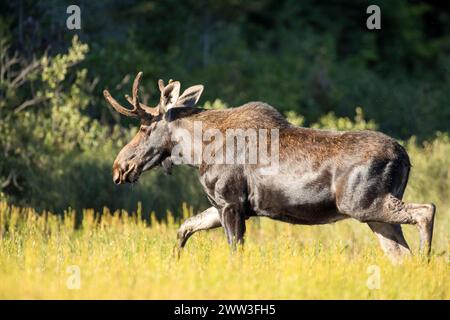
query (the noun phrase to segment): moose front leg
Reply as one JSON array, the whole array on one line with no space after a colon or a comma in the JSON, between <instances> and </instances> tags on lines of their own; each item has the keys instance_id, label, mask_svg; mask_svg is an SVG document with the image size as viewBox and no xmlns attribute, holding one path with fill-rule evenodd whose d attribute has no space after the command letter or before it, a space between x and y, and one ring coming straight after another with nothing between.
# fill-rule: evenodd
<instances>
[{"instance_id":1,"label":"moose front leg","mask_svg":"<svg viewBox=\"0 0 450 320\"><path fill-rule=\"evenodd\" d=\"M240 244L243 245L244 241L244 236L246 228L245 223L245 215L240 205L232 204L226 204L222 209L222 224L225 230L226 235L228 243L229 243L234 251L236 248L236 244Z\"/></svg>"},{"instance_id":2,"label":"moose front leg","mask_svg":"<svg viewBox=\"0 0 450 320\"><path fill-rule=\"evenodd\" d=\"M232 248L232 250L236 249L236 244L243 244L244 240L246 215L248 218L247 209L248 205L247 200L247 182L243 173L243 168L239 166L220 165L207 168L201 177L201 182L208 196L215 207L219 209L220 215L220 220L225 232L228 242Z\"/></svg>"},{"instance_id":3,"label":"moose front leg","mask_svg":"<svg viewBox=\"0 0 450 320\"><path fill-rule=\"evenodd\" d=\"M222 226L219 211L214 207L210 207L201 213L189 218L185 221L183 223L178 230L177 234L178 242L178 248L181 249L184 247L188 239L195 233L202 230L207 230L215 228Z\"/></svg>"}]
</instances>

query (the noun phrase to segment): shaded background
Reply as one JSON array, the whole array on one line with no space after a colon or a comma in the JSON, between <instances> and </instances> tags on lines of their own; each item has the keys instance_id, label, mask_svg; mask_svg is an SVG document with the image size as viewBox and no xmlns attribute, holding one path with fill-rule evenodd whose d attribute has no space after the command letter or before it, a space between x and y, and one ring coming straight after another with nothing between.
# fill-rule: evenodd
<instances>
[{"instance_id":1,"label":"shaded background","mask_svg":"<svg viewBox=\"0 0 450 320\"><path fill-rule=\"evenodd\" d=\"M14 203L61 212L67 207L100 209L104 206L134 210L140 200L146 213L153 209L161 216L168 209L178 213L183 201L197 209L208 206L193 169L177 168L173 176L167 177L157 170L146 174L137 185L116 187L112 182L111 166L116 154L135 131L138 123L115 114L103 99L101 91L108 87L117 98L129 92L134 75L142 69L144 101L155 103L159 97L156 82L158 78L180 80L184 88L200 82L206 87L200 103L212 107L236 106L252 100L263 100L274 106L297 124L341 129L376 128L398 139L419 145L435 138L437 132L450 131L450 11L448 5L438 1L291 1L287 0L151 1L128 0L76 1L81 9L81 30L68 30L66 9L73 1L22 1L0 3L0 197ZM381 30L368 30L366 9L372 3L381 7Z\"/></svg>"}]
</instances>

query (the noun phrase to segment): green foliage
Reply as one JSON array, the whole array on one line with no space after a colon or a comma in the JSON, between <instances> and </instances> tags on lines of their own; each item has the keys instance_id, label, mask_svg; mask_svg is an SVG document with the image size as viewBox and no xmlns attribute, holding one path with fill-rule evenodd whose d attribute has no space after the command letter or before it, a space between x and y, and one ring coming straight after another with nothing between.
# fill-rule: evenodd
<instances>
[{"instance_id":1,"label":"green foliage","mask_svg":"<svg viewBox=\"0 0 450 320\"><path fill-rule=\"evenodd\" d=\"M337 117L333 111L319 118L317 122L311 125L312 128L325 129L341 131L369 130L377 130L378 126L373 120L365 120L363 111L361 107L357 107L355 111L354 121L347 117ZM288 111L285 115L289 122L296 126L301 126L305 123L305 118L294 111Z\"/></svg>"},{"instance_id":2,"label":"green foliage","mask_svg":"<svg viewBox=\"0 0 450 320\"><path fill-rule=\"evenodd\" d=\"M198 2L194 0L180 1L129 0L81 2L82 28L79 38L65 28L65 9L72 1L38 2L26 0L0 3L0 138L0 190L9 201L60 211L67 207L124 208L133 209L140 200L146 209L164 213L167 207L176 213L182 200L201 208L206 202L193 171L179 167L170 178L157 171L146 174L137 186L117 187L111 183L111 164L118 151L133 136L137 124L113 112L102 98L101 90L108 88L118 94L130 92L130 80L140 69L144 72L142 96L144 103L155 104L159 96L155 81L160 78L180 80L183 88L199 83L206 85L202 100L206 109L219 109L238 106L249 101L265 101L277 108L295 125L338 130L377 129L405 141L414 158L423 159L412 172L424 172L417 178L423 186L429 172L445 191L445 181L435 176L442 166L428 167L420 153L445 148L446 143L443 137L434 138L437 131L448 135L450 119L448 96L450 89L450 13L437 4L403 0L382 0L377 3L382 9L382 29L369 32L365 27L367 2L346 0L337 5L324 1L263 0ZM428 195L441 199L441 193L436 190ZM423 149L423 141L430 141Z\"/></svg>"},{"instance_id":3,"label":"green foliage","mask_svg":"<svg viewBox=\"0 0 450 320\"><path fill-rule=\"evenodd\" d=\"M411 159L412 165L411 173L406 194L406 199L410 201L419 202L434 202L438 208L449 207L450 175L450 139L448 134L437 133L435 139L418 144L417 139L413 137L407 141L406 146Z\"/></svg>"},{"instance_id":4,"label":"green foliage","mask_svg":"<svg viewBox=\"0 0 450 320\"><path fill-rule=\"evenodd\" d=\"M224 109L228 108L228 105L221 100L219 99L217 99L212 102L208 101L207 101L204 103L203 108L208 109Z\"/></svg>"},{"instance_id":5,"label":"green foliage","mask_svg":"<svg viewBox=\"0 0 450 320\"><path fill-rule=\"evenodd\" d=\"M320 118L317 123L312 125L313 128L323 128L342 131L367 130L376 130L378 127L376 123L372 120L367 121L365 120L362 108L358 107L356 110L356 114L353 121L347 117L338 117L332 112Z\"/></svg>"},{"instance_id":6,"label":"green foliage","mask_svg":"<svg viewBox=\"0 0 450 320\"><path fill-rule=\"evenodd\" d=\"M11 103L5 102L4 119L0 125L0 130L3 138L0 142L1 148L6 151L1 155L0 176L6 180L10 177L15 177L3 188L16 200L25 200L39 206L51 203L54 208L59 208L62 195L56 195L64 189L63 185L57 183L70 167L73 158L94 149L98 152L104 149L112 148L108 138L118 134L110 134L108 128L100 126L97 122L81 112L88 106L90 94L87 90L87 69L82 69L74 72L74 79L67 79L70 68L84 59L88 49L87 45L80 43L75 36L67 54L59 54L55 57L43 56L40 61L35 73L30 73L27 77L27 83L35 89L34 98L39 102L19 111L10 108ZM66 207L68 202L62 201ZM39 69L40 77L36 75Z\"/></svg>"},{"instance_id":7,"label":"green foliage","mask_svg":"<svg viewBox=\"0 0 450 320\"><path fill-rule=\"evenodd\" d=\"M55 90L59 84L64 80L68 72L70 67L76 64L85 59L85 56L89 49L87 44L83 44L79 42L78 36L74 36L73 38L71 47L68 50L67 54L59 54L49 60L47 56L43 57L41 62L43 67L42 76L42 80L47 84L49 88ZM54 94L50 91L48 91L48 98L51 99L55 98Z\"/></svg>"},{"instance_id":8,"label":"green foliage","mask_svg":"<svg viewBox=\"0 0 450 320\"><path fill-rule=\"evenodd\" d=\"M296 126L301 126L304 124L305 120L303 116L299 115L294 111L287 111L285 115L287 120L292 124Z\"/></svg>"},{"instance_id":9,"label":"green foliage","mask_svg":"<svg viewBox=\"0 0 450 320\"><path fill-rule=\"evenodd\" d=\"M53 57L45 56L41 59L41 79L32 74L29 81L36 87L36 97L46 97L41 102L20 112L10 110L5 113L5 121L0 122L0 131L2 135L0 146L5 152L0 155L0 172L6 197L12 202L29 204L42 209L51 209L60 211L69 206L73 208L91 207L99 209L106 205L112 208L134 208L140 200L145 209L164 213L166 209L178 210L181 201L190 199L197 207L205 204L205 199L202 195L192 171L184 169L176 170L173 178L162 179L160 172L154 172L146 176L138 186L119 188L111 182L111 165L116 154L125 143L130 140L135 130L124 130L118 126L108 127L101 124L84 113L88 106L91 95L88 89L87 69L73 70L75 65L83 61L88 50L87 46L74 37L71 46L66 54L59 54Z\"/></svg>"}]
</instances>

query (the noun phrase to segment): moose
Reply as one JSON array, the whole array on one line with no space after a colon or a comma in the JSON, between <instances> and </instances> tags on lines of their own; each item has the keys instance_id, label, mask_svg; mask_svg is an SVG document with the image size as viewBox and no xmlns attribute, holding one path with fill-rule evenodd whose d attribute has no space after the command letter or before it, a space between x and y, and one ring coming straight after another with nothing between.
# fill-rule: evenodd
<instances>
[{"instance_id":1,"label":"moose","mask_svg":"<svg viewBox=\"0 0 450 320\"><path fill-rule=\"evenodd\" d=\"M420 252L430 255L435 213L435 204L406 203L401 201L407 184L411 166L408 155L404 148L392 138L380 132L366 130L341 132L293 126L273 107L263 102L250 102L239 107L216 110L195 107L203 91L203 85L196 85L188 88L180 96L180 82L170 80L167 85L159 79L160 100L156 107L146 106L139 101L138 92L142 72L138 72L132 87L132 97L125 96L132 108L125 108L104 89L104 97L115 110L126 116L139 118L140 128L136 135L119 153L113 164L113 180L116 184L135 183L142 173L160 165L168 172L174 164L180 164L179 157L185 158L195 152L196 145L190 148L178 147L178 154L174 155L173 150L180 140L180 135L193 134L195 121L222 133L231 129L275 129L278 133L278 151L279 161L276 174L265 174L262 170L263 165L259 160L255 163L212 163L202 160L185 164L198 168L200 182L212 206L201 213L187 219L180 227L177 234L179 249L183 248L190 236L201 230L223 227L229 244L234 249L238 243L243 245L247 219L254 216L265 217L293 224L312 225L333 223L343 219L352 218L367 224L377 237L383 250L388 257L395 261L412 254L402 232L401 224L417 225L420 237ZM200 147L206 147L214 141L200 141ZM246 152L246 148L233 151Z\"/></svg>"}]
</instances>

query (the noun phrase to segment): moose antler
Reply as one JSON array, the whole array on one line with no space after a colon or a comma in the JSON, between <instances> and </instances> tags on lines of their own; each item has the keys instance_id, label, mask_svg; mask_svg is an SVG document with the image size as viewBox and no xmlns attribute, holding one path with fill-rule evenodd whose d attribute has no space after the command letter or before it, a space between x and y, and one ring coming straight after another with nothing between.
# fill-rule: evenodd
<instances>
[{"instance_id":1,"label":"moose antler","mask_svg":"<svg viewBox=\"0 0 450 320\"><path fill-rule=\"evenodd\" d=\"M139 83L143 73L139 72L136 77L133 83L132 94L132 98L125 94L127 101L134 107L131 109L125 108L114 99L110 94L108 90L104 90L103 93L105 98L111 105L116 111L126 116L132 117L136 117L141 118L147 116L158 116L158 109L147 106L140 103L138 97Z\"/></svg>"}]
</instances>

